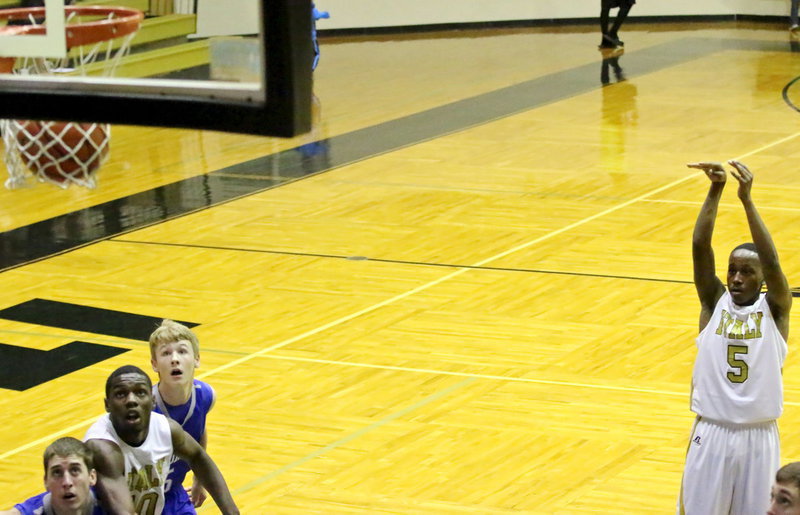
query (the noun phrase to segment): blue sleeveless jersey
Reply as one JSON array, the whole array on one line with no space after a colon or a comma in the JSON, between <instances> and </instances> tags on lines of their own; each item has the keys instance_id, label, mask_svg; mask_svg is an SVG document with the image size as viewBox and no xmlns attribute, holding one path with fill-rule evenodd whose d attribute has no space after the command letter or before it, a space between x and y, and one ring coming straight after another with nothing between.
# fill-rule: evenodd
<instances>
[{"instance_id":1,"label":"blue sleeveless jersey","mask_svg":"<svg viewBox=\"0 0 800 515\"><path fill-rule=\"evenodd\" d=\"M50 506L49 495L48 491L29 498L25 501L14 506L22 515L48 515L53 513ZM93 508L92 515L104 515L103 511L96 502L93 489L90 488L91 501Z\"/></svg>"},{"instance_id":2,"label":"blue sleeveless jersey","mask_svg":"<svg viewBox=\"0 0 800 515\"><path fill-rule=\"evenodd\" d=\"M201 437L205 431L206 418L215 401L215 394L213 388L205 382L196 379L193 381L194 387L194 398L181 405L175 406L168 405L161 400L160 395L157 395L157 385L153 385L153 392L156 399L154 410L167 416L180 424L186 432L199 442ZM166 504L164 513L168 513L167 507L172 506L171 513L194 513L194 510L182 484L190 467L188 463L174 456L165 486ZM185 506L178 510L178 505Z\"/></svg>"}]
</instances>

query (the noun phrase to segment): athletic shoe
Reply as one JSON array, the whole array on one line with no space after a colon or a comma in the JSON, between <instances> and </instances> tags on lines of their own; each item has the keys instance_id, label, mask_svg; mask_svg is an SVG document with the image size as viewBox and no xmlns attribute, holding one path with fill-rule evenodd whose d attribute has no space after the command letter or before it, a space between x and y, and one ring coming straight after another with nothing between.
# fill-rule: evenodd
<instances>
[{"instance_id":1,"label":"athletic shoe","mask_svg":"<svg viewBox=\"0 0 800 515\"><path fill-rule=\"evenodd\" d=\"M618 40L614 38L607 34L603 34L601 42L598 48L605 49L611 49L616 48L622 46Z\"/></svg>"}]
</instances>

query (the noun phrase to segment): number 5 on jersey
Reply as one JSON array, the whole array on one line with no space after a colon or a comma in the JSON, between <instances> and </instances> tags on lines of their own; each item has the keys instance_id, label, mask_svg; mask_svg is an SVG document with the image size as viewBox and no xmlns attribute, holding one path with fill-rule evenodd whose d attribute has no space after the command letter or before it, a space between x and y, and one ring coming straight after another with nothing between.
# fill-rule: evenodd
<instances>
[{"instance_id":1,"label":"number 5 on jersey","mask_svg":"<svg viewBox=\"0 0 800 515\"><path fill-rule=\"evenodd\" d=\"M746 381L748 377L748 364L738 357L748 353L748 347L741 345L729 345L727 352L727 360L729 364L734 370L728 372L727 377L731 383L742 383Z\"/></svg>"}]
</instances>

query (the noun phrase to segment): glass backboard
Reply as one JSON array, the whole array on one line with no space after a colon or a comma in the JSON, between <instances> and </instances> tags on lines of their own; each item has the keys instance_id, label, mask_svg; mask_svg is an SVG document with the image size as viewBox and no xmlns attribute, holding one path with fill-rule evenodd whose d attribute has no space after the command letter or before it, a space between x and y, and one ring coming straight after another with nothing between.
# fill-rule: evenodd
<instances>
[{"instance_id":1,"label":"glass backboard","mask_svg":"<svg viewBox=\"0 0 800 515\"><path fill-rule=\"evenodd\" d=\"M311 78L313 58L311 0L86 0L72 4L72 0L0 0L0 114L0 118L97 122L204 129L284 137L294 136L310 130L311 106Z\"/></svg>"}]
</instances>

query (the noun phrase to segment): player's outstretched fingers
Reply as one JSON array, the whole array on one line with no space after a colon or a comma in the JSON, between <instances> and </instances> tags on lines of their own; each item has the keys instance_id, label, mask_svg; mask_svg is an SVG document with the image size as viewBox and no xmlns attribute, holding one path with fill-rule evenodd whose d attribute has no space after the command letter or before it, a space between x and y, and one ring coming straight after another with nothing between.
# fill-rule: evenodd
<instances>
[{"instance_id":1,"label":"player's outstretched fingers","mask_svg":"<svg viewBox=\"0 0 800 515\"><path fill-rule=\"evenodd\" d=\"M687 163L688 167L702 170L711 181L714 182L724 183L726 180L726 173L722 164L717 162L699 162L697 163Z\"/></svg>"},{"instance_id":2,"label":"player's outstretched fingers","mask_svg":"<svg viewBox=\"0 0 800 515\"><path fill-rule=\"evenodd\" d=\"M745 180L751 180L753 176L752 172L751 172L747 166L740 162L734 160L730 160L729 164L735 168L741 178Z\"/></svg>"},{"instance_id":3,"label":"player's outstretched fingers","mask_svg":"<svg viewBox=\"0 0 800 515\"><path fill-rule=\"evenodd\" d=\"M694 163L688 163L687 166L691 168L699 169L707 172L712 171L724 171L724 167L723 167L722 163L716 162L698 162Z\"/></svg>"}]
</instances>

